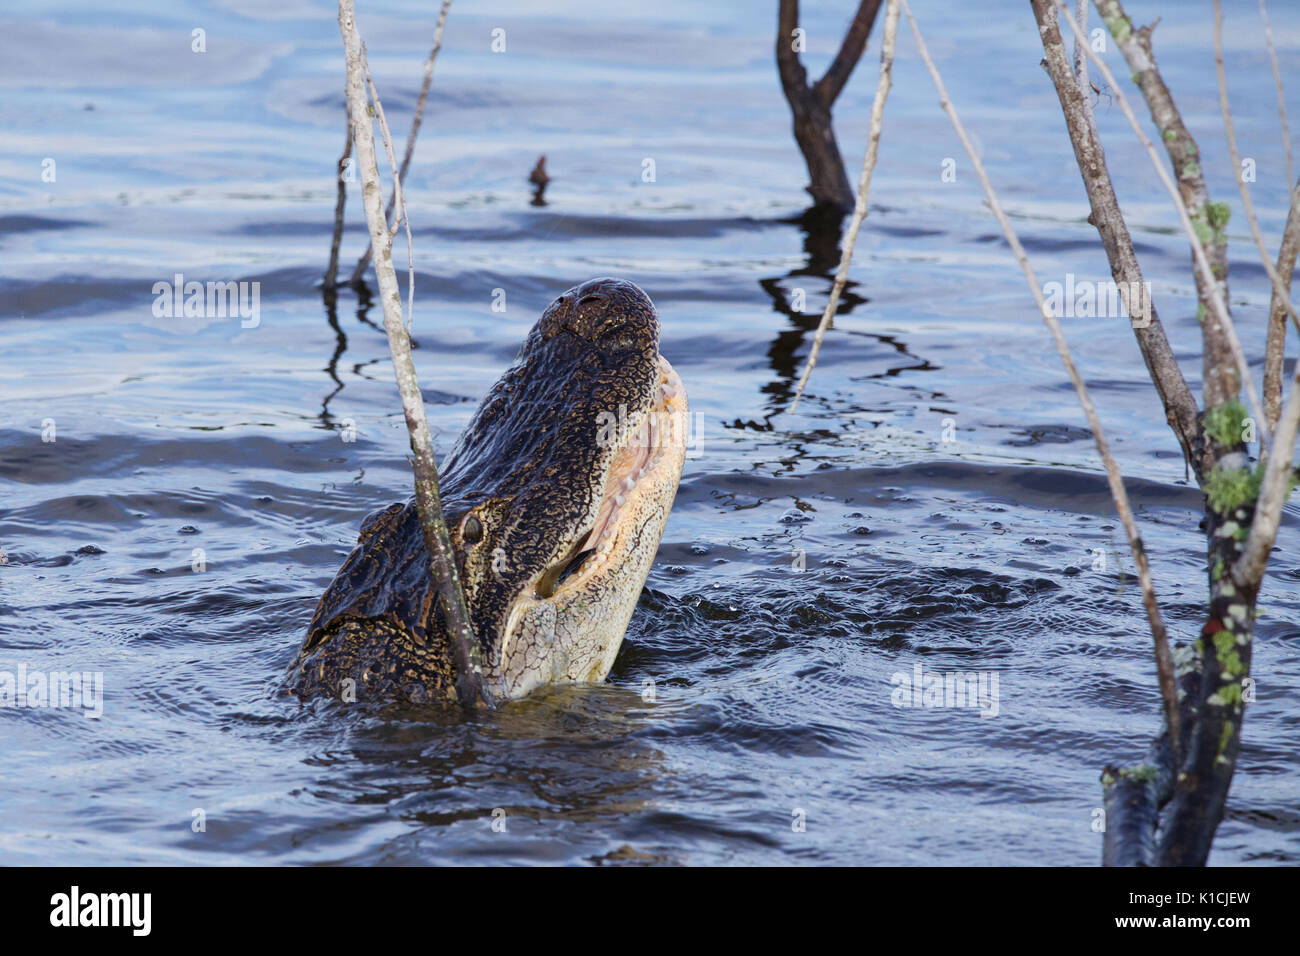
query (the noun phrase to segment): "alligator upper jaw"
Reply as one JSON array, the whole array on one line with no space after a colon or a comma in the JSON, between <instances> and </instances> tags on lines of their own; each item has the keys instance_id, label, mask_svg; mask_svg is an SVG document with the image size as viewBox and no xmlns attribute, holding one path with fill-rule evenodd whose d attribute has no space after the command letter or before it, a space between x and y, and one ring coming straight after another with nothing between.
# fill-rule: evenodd
<instances>
[{"instance_id":1,"label":"alligator upper jaw","mask_svg":"<svg viewBox=\"0 0 1300 956\"><path fill-rule=\"evenodd\" d=\"M515 698L542 684L600 680L608 673L658 547L684 463L688 399L679 377L670 364L660 356L656 392L648 414L623 435L606 476L604 490L595 513L574 532L575 545L521 594L511 609L503 633L497 673L500 694Z\"/></svg>"}]
</instances>

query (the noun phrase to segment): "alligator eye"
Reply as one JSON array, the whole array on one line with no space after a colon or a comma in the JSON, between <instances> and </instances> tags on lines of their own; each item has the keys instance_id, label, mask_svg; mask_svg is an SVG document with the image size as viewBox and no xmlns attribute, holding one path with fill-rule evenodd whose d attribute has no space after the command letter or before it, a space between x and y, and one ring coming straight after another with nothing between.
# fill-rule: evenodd
<instances>
[{"instance_id":1,"label":"alligator eye","mask_svg":"<svg viewBox=\"0 0 1300 956\"><path fill-rule=\"evenodd\" d=\"M595 293L591 293L582 297L578 303L580 306L604 301L604 296Z\"/></svg>"},{"instance_id":2,"label":"alligator eye","mask_svg":"<svg viewBox=\"0 0 1300 956\"><path fill-rule=\"evenodd\" d=\"M476 543L481 540L483 533L482 523L475 516L471 515L464 522L461 532L463 540L471 544Z\"/></svg>"}]
</instances>

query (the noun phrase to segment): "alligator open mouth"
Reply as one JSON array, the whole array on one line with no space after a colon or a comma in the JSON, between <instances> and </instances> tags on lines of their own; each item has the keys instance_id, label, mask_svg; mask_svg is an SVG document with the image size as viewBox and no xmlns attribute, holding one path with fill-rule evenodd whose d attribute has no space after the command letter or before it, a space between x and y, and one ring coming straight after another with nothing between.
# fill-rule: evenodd
<instances>
[{"instance_id":1,"label":"alligator open mouth","mask_svg":"<svg viewBox=\"0 0 1300 956\"><path fill-rule=\"evenodd\" d=\"M627 436L613 462L594 521L564 560L550 568L538 582L535 592L538 599L546 599L567 588L579 587L611 560L619 560L625 551L631 519L640 513L645 496L657 494L666 481L676 485L682 465L677 453L684 447L683 430L686 426L686 397L680 378L667 360L660 356L660 372L656 395L648 417L634 433Z\"/></svg>"}]
</instances>

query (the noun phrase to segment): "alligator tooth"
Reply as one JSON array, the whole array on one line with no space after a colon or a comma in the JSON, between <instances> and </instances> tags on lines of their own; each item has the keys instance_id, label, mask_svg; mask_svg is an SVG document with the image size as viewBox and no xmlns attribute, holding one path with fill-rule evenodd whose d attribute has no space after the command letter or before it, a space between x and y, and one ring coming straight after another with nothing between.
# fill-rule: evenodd
<instances>
[{"instance_id":1,"label":"alligator tooth","mask_svg":"<svg viewBox=\"0 0 1300 956\"><path fill-rule=\"evenodd\" d=\"M616 494L614 498L617 507L621 507L625 502L625 496L622 494Z\"/></svg>"},{"instance_id":2,"label":"alligator tooth","mask_svg":"<svg viewBox=\"0 0 1300 956\"><path fill-rule=\"evenodd\" d=\"M636 481L630 477L624 477L622 484L623 490L630 492L635 488Z\"/></svg>"}]
</instances>

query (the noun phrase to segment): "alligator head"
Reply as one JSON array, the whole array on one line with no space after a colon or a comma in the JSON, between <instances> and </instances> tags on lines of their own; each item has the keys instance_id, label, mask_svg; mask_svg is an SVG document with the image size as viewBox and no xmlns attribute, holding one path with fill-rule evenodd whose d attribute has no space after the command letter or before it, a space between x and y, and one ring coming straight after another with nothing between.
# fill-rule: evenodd
<instances>
[{"instance_id":1,"label":"alligator head","mask_svg":"<svg viewBox=\"0 0 1300 956\"><path fill-rule=\"evenodd\" d=\"M519 697L544 684L603 680L613 663L661 538L684 463L687 400L679 378L659 352L659 323L654 307L643 291L625 280L594 279L564 293L550 305L529 334L514 366L493 386L443 464L441 483L444 508L473 626L484 657L486 682L495 697ZM455 697L455 679L443 613L413 502L392 505L364 521L358 544L320 600L301 652L290 671L288 690L301 696L314 694L400 697L415 701Z\"/></svg>"}]
</instances>

